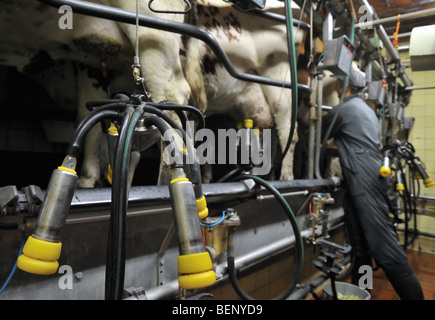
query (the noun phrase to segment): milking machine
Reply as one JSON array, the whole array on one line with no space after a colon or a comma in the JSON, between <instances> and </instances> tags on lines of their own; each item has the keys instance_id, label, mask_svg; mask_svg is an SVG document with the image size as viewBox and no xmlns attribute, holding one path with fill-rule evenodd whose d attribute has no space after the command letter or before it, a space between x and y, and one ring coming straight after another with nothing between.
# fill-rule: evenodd
<instances>
[{"instance_id":1,"label":"milking machine","mask_svg":"<svg viewBox=\"0 0 435 320\"><path fill-rule=\"evenodd\" d=\"M391 180L390 195L390 203L397 228L404 223L403 233L404 231L403 246L406 250L412 244L418 234L417 219L417 202L420 192L420 181L423 181L424 186L428 188L435 185L432 179L428 175L424 164L416 153L412 144L407 141L397 141L396 143L387 145L383 148L384 162L380 169L380 176ZM410 229L409 225L412 220L415 229Z\"/></svg>"},{"instance_id":2,"label":"milking machine","mask_svg":"<svg viewBox=\"0 0 435 320\"><path fill-rule=\"evenodd\" d=\"M18 267L25 271L38 274L52 274L57 270L61 247L59 233L63 226L72 200L78 175L75 173L76 159L80 156L84 138L91 128L99 123L110 122L104 129L109 132L111 150L109 170L109 179L112 184L112 200L106 266L106 299L122 299L124 293L126 216L129 190L128 166L130 162L132 137L139 123L147 129L154 127L164 136L169 132L170 127L180 133L185 145L185 156L195 157L193 147L185 130L162 111L169 110L176 111L182 121L186 119L183 113L187 111L195 113L203 126L203 115L194 112L191 107L165 103L156 104L149 102L147 95L119 95L116 99L89 102L88 107L94 108L78 127L63 164L54 171L36 225L33 235L29 237L18 260ZM201 188L201 182L198 163L185 167L182 154L175 146L175 138L172 134L166 144L172 151L173 161L171 167L172 179L169 186L174 223L179 243L178 270L178 284L181 289L196 289L212 285L216 279L212 266L212 260L204 245L199 221L207 217L207 206ZM265 188L274 195L287 215L292 227L296 244L292 279L286 289L276 298L284 299L295 289L301 273L303 264L303 242L299 225L289 205L279 191L264 180L256 176L246 174L246 167L236 177L232 177L232 181L249 180ZM235 213L223 217L219 223L229 225L228 236L227 261L230 280L236 291L243 299L252 299L238 286L235 264L234 226L240 224ZM257 152L261 152L260 140L250 133L252 129L252 121L246 120L245 125L249 132L238 146L246 148L239 154L252 154L249 149L254 148ZM295 104L297 104L296 68L294 58L290 63L293 67L292 86ZM135 56L134 75L137 82L140 77L138 73L139 60ZM214 224L203 222L203 227L211 228ZM248 170L254 168L252 158L248 165ZM288 46L294 51L294 45L290 41ZM265 81L260 77L256 77L255 81ZM267 80L268 85L275 83Z\"/></svg>"},{"instance_id":3,"label":"milking machine","mask_svg":"<svg viewBox=\"0 0 435 320\"><path fill-rule=\"evenodd\" d=\"M17 264L20 269L33 274L46 275L55 273L59 266L58 262L61 252L61 232L65 224L74 194L77 180L76 166L82 152L84 139L93 126L101 124L111 140L113 155L109 156L112 168L111 181L111 206L106 264L105 299L122 299L125 295L124 281L125 269L125 258L126 218L129 190L128 167L133 135L135 130L156 129L167 139L163 140L172 152L173 161L171 165L172 180L168 186L174 224L179 243L178 270L178 287L183 290L193 290L211 286L216 280L212 257L216 255L218 247L216 243L222 241L222 235L211 237L209 232L204 242L202 229L211 230L217 226L225 226L227 236L227 264L227 271L233 287L242 299L252 299L240 286L237 281L235 231L243 223L236 211L231 208L226 209L221 218L209 217L201 183L198 162L194 161L190 165L183 161L183 155L176 146L174 134L168 134L170 127L175 128L184 142L184 152L187 157L189 150L193 150L187 131L163 112L169 110L176 111L182 119L187 119L185 112L190 112L199 119L198 124L203 125L202 114L192 107L165 102L161 103L148 102L146 95L118 95L114 99L88 102L90 113L80 122L63 162L53 173L37 219L34 232L27 240ZM231 181L253 181L275 197L289 220L293 231L295 252L292 279L284 291L275 299L284 299L296 288L303 266L303 237L315 234L316 224L321 223L323 227L321 234L326 235L326 214L323 209L325 205L333 203L333 198L319 194L313 196L314 214L320 218L310 224L314 231L305 232L303 236L295 215L281 193L268 182L248 173L255 166L251 160L235 177L231 177ZM261 139L251 139L256 135L245 135L246 141L240 141L238 147L251 148L262 153ZM249 128L251 123L247 119L246 123Z\"/></svg>"},{"instance_id":4,"label":"milking machine","mask_svg":"<svg viewBox=\"0 0 435 320\"><path fill-rule=\"evenodd\" d=\"M183 161L183 155L175 145L175 137L168 128L176 128L185 144L186 152L192 156L193 147L190 143L185 130L163 111L172 110L179 114L193 113L203 121L202 114L192 107L176 105L171 103L149 103L145 95L133 95L129 97L122 95L120 97L106 101L93 101L88 104L95 107L79 124L63 162L53 173L37 220L35 230L24 245L23 254L18 258L17 267L30 273L46 275L55 273L58 268L58 261L61 251L60 232L65 223L74 193L77 181L76 165L83 148L83 143L87 133L98 123L109 121L116 127L118 134L111 165L112 169L112 201L106 265L106 299L122 299L124 288L126 214L128 203L128 170L133 136L140 119L145 128L156 128L162 135L169 136L165 143L172 148L174 159L171 168L172 179L169 185L173 216L178 236L180 254L178 258L179 284L181 288L190 289L209 286L215 282L215 275L212 269L211 257L204 247L199 221L208 215L206 201L202 192L198 162L194 162L186 168Z\"/></svg>"}]
</instances>

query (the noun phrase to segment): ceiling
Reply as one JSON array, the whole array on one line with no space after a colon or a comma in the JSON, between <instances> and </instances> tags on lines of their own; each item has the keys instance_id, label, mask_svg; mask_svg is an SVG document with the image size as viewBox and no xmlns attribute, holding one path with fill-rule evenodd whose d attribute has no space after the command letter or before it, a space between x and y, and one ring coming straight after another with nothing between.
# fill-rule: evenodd
<instances>
[{"instance_id":1,"label":"ceiling","mask_svg":"<svg viewBox=\"0 0 435 320\"><path fill-rule=\"evenodd\" d=\"M380 18L392 17L409 13L423 10L431 8L435 8L435 0L367 0L372 6L379 17ZM411 32L414 27L430 25L435 23L435 15L427 17L421 17L417 19L406 20L400 21L399 34L405 34ZM395 33L396 29L397 21L386 23L382 24L388 35L391 36ZM410 37L404 37L399 40L406 40Z\"/></svg>"}]
</instances>

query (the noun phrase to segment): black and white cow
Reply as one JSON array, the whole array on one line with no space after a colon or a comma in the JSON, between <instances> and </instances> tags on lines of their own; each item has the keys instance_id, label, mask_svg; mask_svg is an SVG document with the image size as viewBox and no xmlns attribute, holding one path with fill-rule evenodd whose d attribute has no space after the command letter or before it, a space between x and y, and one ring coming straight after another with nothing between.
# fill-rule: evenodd
<instances>
[{"instance_id":1,"label":"black and white cow","mask_svg":"<svg viewBox=\"0 0 435 320\"><path fill-rule=\"evenodd\" d=\"M136 26L78 14L68 15L67 7L54 8L38 1L19 0L15 1L2 0L0 7L0 65L15 67L19 71L30 75L44 86L58 105L67 108L78 108L77 121L88 112L85 106L86 101L105 98L120 89L114 87L113 83L120 83L124 86L126 81L113 81L118 77L126 77L128 82L133 83L131 69L136 41ZM181 35L148 28L139 28L138 32L141 69L141 73L147 89L151 94L153 101L169 100L186 105L190 96L190 87L185 79L180 60ZM78 187L93 187L100 176L100 152L101 129L96 127L89 135L85 146L84 157ZM168 10L185 11L186 3L182 0L154 1L153 8L157 10ZM94 3L107 5L135 12L136 8L135 1L103 0L93 0ZM139 13L158 16L148 8L147 2L139 1ZM183 15L162 14L161 17L181 22L185 19ZM73 19L69 22L71 28L64 27L65 19Z\"/></svg>"},{"instance_id":2,"label":"black and white cow","mask_svg":"<svg viewBox=\"0 0 435 320\"><path fill-rule=\"evenodd\" d=\"M114 81L120 77L130 77L136 39L136 27L132 25L77 14L73 14L72 29L60 27L60 22L65 12L36 1L4 1L0 9L0 19L2 26L0 34L0 64L15 67L20 71L27 72L35 66L42 72L33 72L33 76L47 88L52 96L61 105L67 102L78 105L78 120L86 114L85 103L90 100L104 98L119 89L113 84L126 82ZM170 100L184 105L190 101L207 114L226 113L253 119L256 127L261 128L276 127L281 147L285 145L289 136L291 117L291 90L237 80L231 77L206 46L198 41L188 42L186 57L179 56L183 40L181 35L154 29L140 27L138 33L141 74L153 101ZM218 0L210 1L198 1L197 25L213 34L238 70L290 82L285 25L261 18L256 18L236 10L226 2ZM100 176L100 129L96 128L89 135L85 148L84 157L79 183L79 187L93 187ZM183 11L187 8L184 0L156 1L152 5L158 10ZM182 23L187 17L179 14L160 14L150 11L147 2L139 1L139 13L157 16ZM282 166L281 179L292 179L295 138ZM94 0L95 3L107 5L135 12L136 1ZM284 14L283 2L269 0L267 10ZM296 29L295 40L297 50L304 34ZM69 68L58 67L71 64ZM202 72L197 71L202 66Z\"/></svg>"},{"instance_id":3,"label":"black and white cow","mask_svg":"<svg viewBox=\"0 0 435 320\"><path fill-rule=\"evenodd\" d=\"M207 115L227 113L232 116L239 122L247 118L254 120L254 126L260 129L275 127L278 135L280 147L284 149L289 138L291 119L291 91L285 88L243 81L233 78L225 69L218 59L204 43L194 42L197 46L197 54L201 60L203 81L198 82L198 70L191 71L187 61L186 76L191 87L194 104L199 107ZM273 79L290 82L290 75L287 37L285 24L245 13L235 9L230 3L219 0L197 0L197 26L211 33L216 39L238 71L246 73L259 75ZM286 180L293 180L293 165L294 147L297 140L297 134L295 134L290 148L283 161L279 179ZM264 11L284 15L284 3L280 1L267 1ZM297 54L304 37L304 32L296 27L293 35ZM300 8L292 4L292 12L295 17L300 18Z\"/></svg>"}]
</instances>

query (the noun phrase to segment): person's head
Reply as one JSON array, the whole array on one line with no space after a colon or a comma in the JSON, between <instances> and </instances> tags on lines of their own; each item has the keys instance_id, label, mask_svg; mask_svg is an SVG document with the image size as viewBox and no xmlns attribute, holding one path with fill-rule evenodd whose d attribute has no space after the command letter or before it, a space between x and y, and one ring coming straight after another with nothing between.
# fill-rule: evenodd
<instances>
[{"instance_id":1,"label":"person's head","mask_svg":"<svg viewBox=\"0 0 435 320\"><path fill-rule=\"evenodd\" d=\"M366 85L366 78L365 73L360 70L354 62L351 67L346 93L345 93L344 97L346 97L352 94L359 93L363 90ZM337 91L340 98L342 95L345 81L345 77L337 77L338 81L337 82Z\"/></svg>"}]
</instances>

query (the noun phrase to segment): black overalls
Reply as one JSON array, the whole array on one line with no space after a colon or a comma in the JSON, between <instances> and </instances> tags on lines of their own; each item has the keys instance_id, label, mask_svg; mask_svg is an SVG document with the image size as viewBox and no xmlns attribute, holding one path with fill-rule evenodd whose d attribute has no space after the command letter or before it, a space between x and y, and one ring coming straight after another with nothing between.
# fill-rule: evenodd
<instances>
[{"instance_id":1,"label":"black overalls","mask_svg":"<svg viewBox=\"0 0 435 320\"><path fill-rule=\"evenodd\" d=\"M389 209L387 195L389 180L380 176L379 170L383 163L379 140L379 123L376 114L364 101L358 93L345 98L341 105L333 108L321 121L325 132L335 117L335 121L329 137L334 137L337 147L345 185L350 196L351 210L346 210L346 220L353 252L355 259L354 271L358 272L359 266L366 264L371 265L371 255L378 266L382 267L391 282L402 299L414 299L423 298L418 294L411 297L401 294L395 284L395 278L400 277L402 283L405 276L415 276L408 264L407 257L399 241L389 214ZM417 286L416 291L422 290L418 282L412 286ZM355 277L352 281L357 284Z\"/></svg>"}]
</instances>

